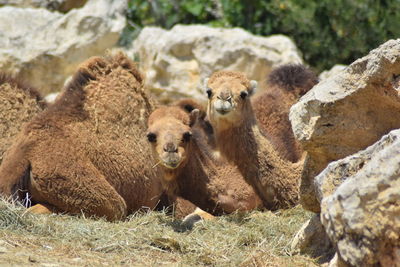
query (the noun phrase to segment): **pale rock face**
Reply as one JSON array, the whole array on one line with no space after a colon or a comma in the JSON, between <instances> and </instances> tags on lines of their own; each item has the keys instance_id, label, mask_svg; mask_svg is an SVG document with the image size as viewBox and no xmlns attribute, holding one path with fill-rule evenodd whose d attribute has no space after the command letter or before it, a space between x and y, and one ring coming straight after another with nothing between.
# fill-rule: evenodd
<instances>
[{"instance_id":1,"label":"pale rock face","mask_svg":"<svg viewBox=\"0 0 400 267\"><path fill-rule=\"evenodd\" d=\"M321 223L319 214L315 214L310 220L306 222L298 232L292 241L291 245L291 249L293 253L300 253L309 255L314 258L319 258L320 263L329 261L332 256L334 255L335 251L326 233L324 228Z\"/></svg>"},{"instance_id":2,"label":"pale rock face","mask_svg":"<svg viewBox=\"0 0 400 267\"><path fill-rule=\"evenodd\" d=\"M321 206L322 210L321 219L329 237L334 243L340 260L352 266L400 266L400 139L400 130L394 130L379 141L366 149L343 159L332 163L317 177L319 195L322 199ZM325 183L337 185L327 187Z\"/></svg>"},{"instance_id":3,"label":"pale rock face","mask_svg":"<svg viewBox=\"0 0 400 267\"><path fill-rule=\"evenodd\" d=\"M302 178L300 197L303 207L314 212L320 212L320 204L315 193L314 178L326 167L329 162L343 158L369 146L391 130L400 128L400 99L399 95L400 85L400 39L388 41L364 57L359 59L343 70L316 85L291 108L289 116L295 136L301 143L308 153Z\"/></svg>"},{"instance_id":4,"label":"pale rock face","mask_svg":"<svg viewBox=\"0 0 400 267\"><path fill-rule=\"evenodd\" d=\"M287 37L280 35L265 37L255 36L239 28L230 29L214 28L206 26L196 25L187 26L177 25L168 31L155 27L145 27L133 44L131 50L127 51L129 56L138 55L141 68L146 74L147 86L158 92L162 96L174 97L189 96L201 99L207 98L203 86L203 81L215 71L225 69L245 72L250 79L257 80L261 85L265 83L266 77L272 68L284 63L301 63L302 59L294 43Z\"/></svg>"},{"instance_id":5,"label":"pale rock face","mask_svg":"<svg viewBox=\"0 0 400 267\"><path fill-rule=\"evenodd\" d=\"M336 75L340 72L344 70L347 66L346 65L336 64L338 65L334 65L330 70L323 71L319 76L319 81L322 81L327 79L332 76Z\"/></svg>"},{"instance_id":6,"label":"pale rock face","mask_svg":"<svg viewBox=\"0 0 400 267\"><path fill-rule=\"evenodd\" d=\"M25 7L38 8L45 8L49 10L54 11L67 12L74 8L78 8L83 6L87 1L88 0L0 0L0 5L9 5L17 7L22 7L27 8Z\"/></svg>"},{"instance_id":7,"label":"pale rock face","mask_svg":"<svg viewBox=\"0 0 400 267\"><path fill-rule=\"evenodd\" d=\"M91 56L102 54L117 43L121 32L125 25L124 11L126 7L126 0L109 1L105 0L90 0L81 9L73 9L65 15L57 12L51 12L45 9L20 8L7 6L0 8L0 70L10 72L27 81L35 87L39 89L41 93L45 95L51 92L60 90L66 78L75 71L79 63Z\"/></svg>"}]
</instances>

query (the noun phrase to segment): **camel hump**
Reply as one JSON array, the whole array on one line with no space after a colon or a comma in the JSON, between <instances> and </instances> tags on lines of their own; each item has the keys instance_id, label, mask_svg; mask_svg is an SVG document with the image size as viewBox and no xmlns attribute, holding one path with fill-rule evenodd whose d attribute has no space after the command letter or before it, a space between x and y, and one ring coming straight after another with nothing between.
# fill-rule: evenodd
<instances>
[{"instance_id":1,"label":"camel hump","mask_svg":"<svg viewBox=\"0 0 400 267\"><path fill-rule=\"evenodd\" d=\"M196 109L199 110L199 117L200 119L204 119L206 115L206 107L194 99L188 98L180 100L179 100L175 102L171 105L176 106L177 106L183 109L185 112L190 113L194 110Z\"/></svg>"},{"instance_id":2,"label":"camel hump","mask_svg":"<svg viewBox=\"0 0 400 267\"><path fill-rule=\"evenodd\" d=\"M139 84L143 85L144 80L143 76L138 69L135 63L130 59L122 52L112 53L108 52L106 56L104 57L95 56L90 58L78 67L78 72L72 80L72 82L79 83L83 86L90 80L96 80L100 77L102 77L106 74L110 73L114 69L121 68L126 70L133 75Z\"/></svg>"},{"instance_id":3,"label":"camel hump","mask_svg":"<svg viewBox=\"0 0 400 267\"><path fill-rule=\"evenodd\" d=\"M21 80L14 77L10 74L5 72L0 72L0 90L4 90L4 86L8 85L12 87L13 88L15 88L28 97L35 100L42 109L46 107L46 103L41 95L36 88L33 87Z\"/></svg>"},{"instance_id":4,"label":"camel hump","mask_svg":"<svg viewBox=\"0 0 400 267\"><path fill-rule=\"evenodd\" d=\"M292 92L300 96L304 95L307 92L316 84L318 83L318 79L315 73L308 68L302 64L285 64L275 69L269 74L268 79L268 84L271 86L276 86L281 88L287 91Z\"/></svg>"}]
</instances>

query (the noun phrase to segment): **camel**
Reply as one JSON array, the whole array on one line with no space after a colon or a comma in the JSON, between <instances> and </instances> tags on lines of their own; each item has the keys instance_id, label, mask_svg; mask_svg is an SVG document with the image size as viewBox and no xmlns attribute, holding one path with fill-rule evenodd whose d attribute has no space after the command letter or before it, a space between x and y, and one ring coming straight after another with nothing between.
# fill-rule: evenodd
<instances>
[{"instance_id":1,"label":"camel","mask_svg":"<svg viewBox=\"0 0 400 267\"><path fill-rule=\"evenodd\" d=\"M199 111L193 101L184 100L171 107L160 107L151 114L148 121L148 130L147 137L155 158L161 166L164 187L171 197L179 196L191 202L201 209L213 215L218 215L240 211L247 211L261 207L262 202L253 189L244 179L236 167L219 158L214 154L208 137L207 124L204 120L205 112Z\"/></svg>"},{"instance_id":2,"label":"camel","mask_svg":"<svg viewBox=\"0 0 400 267\"><path fill-rule=\"evenodd\" d=\"M288 208L298 203L300 177L302 169L302 161L298 163L293 163L280 157L279 153L275 150L268 137L263 134L259 127L250 101L250 97L253 93L257 85L257 81L250 81L243 73L232 71L220 71L213 74L206 82L206 90L209 100L208 99L207 115L213 127L215 135L217 147L222 157L226 158L229 162L236 165L248 183L252 185L262 200L265 208L272 210L283 208Z\"/></svg>"},{"instance_id":3,"label":"camel","mask_svg":"<svg viewBox=\"0 0 400 267\"><path fill-rule=\"evenodd\" d=\"M289 119L289 111L291 106L297 102L299 98L311 89L314 85L318 83L318 78L314 73L303 65L299 64L287 64L273 70L268 77L268 89L264 92L254 98L252 102L253 109L260 128L268 137L274 147L283 158L295 163L301 159L303 152L301 145L295 138L291 126Z\"/></svg>"},{"instance_id":4,"label":"camel","mask_svg":"<svg viewBox=\"0 0 400 267\"><path fill-rule=\"evenodd\" d=\"M28 122L34 116L45 108L46 104L36 89L21 81L14 78L9 74L5 73L0 73L0 164L2 161L4 153L12 143L13 140L20 130L23 124Z\"/></svg>"},{"instance_id":5,"label":"camel","mask_svg":"<svg viewBox=\"0 0 400 267\"><path fill-rule=\"evenodd\" d=\"M57 101L25 125L13 144L7 152L0 167L0 194L4 196L13 196L19 199L27 199L34 205L30 208L32 212L60 212L72 214L84 214L88 216L103 217L110 221L122 219L127 215L144 207L152 209L156 206L162 193L162 185L150 149L145 140L146 121L154 105L143 88L143 78L133 62L121 53L91 58L81 65Z\"/></svg>"}]
</instances>

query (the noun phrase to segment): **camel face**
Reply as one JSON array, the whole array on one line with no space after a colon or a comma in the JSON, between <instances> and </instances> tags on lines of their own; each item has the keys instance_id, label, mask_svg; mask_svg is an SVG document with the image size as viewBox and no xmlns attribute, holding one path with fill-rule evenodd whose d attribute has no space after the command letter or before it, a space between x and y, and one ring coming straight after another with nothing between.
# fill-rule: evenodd
<instances>
[{"instance_id":1,"label":"camel face","mask_svg":"<svg viewBox=\"0 0 400 267\"><path fill-rule=\"evenodd\" d=\"M250 104L250 97L254 91L257 85L256 81L245 80L239 73L237 77L231 75L237 73L231 72L227 72L229 75L216 78L211 77L207 82L206 91L209 99L208 106L208 112L210 119L220 125L225 124L237 124L243 120L243 112Z\"/></svg>"},{"instance_id":2,"label":"camel face","mask_svg":"<svg viewBox=\"0 0 400 267\"><path fill-rule=\"evenodd\" d=\"M165 168L172 170L184 166L187 160L187 155L192 134L189 124L185 124L185 121L173 116L168 116L164 109L157 109L150 117L147 138L152 147L154 156L158 162L160 164ZM183 114L187 117L189 115Z\"/></svg>"}]
</instances>

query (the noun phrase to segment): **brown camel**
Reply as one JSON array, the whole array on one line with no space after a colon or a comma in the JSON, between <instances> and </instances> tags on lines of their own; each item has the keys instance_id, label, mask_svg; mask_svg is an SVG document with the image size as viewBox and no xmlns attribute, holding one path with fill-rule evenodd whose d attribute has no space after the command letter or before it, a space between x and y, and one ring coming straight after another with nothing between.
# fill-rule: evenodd
<instances>
[{"instance_id":1,"label":"brown camel","mask_svg":"<svg viewBox=\"0 0 400 267\"><path fill-rule=\"evenodd\" d=\"M311 89L318 81L317 76L303 65L299 64L286 64L272 71L268 77L268 89L260 95L256 96L252 102L253 109L257 119L259 127L265 132L273 146L283 158L296 163L301 158L303 151L301 146L294 136L289 119L289 111L291 106L297 102L299 98Z\"/></svg>"},{"instance_id":2,"label":"brown camel","mask_svg":"<svg viewBox=\"0 0 400 267\"><path fill-rule=\"evenodd\" d=\"M172 197L179 196L190 201L206 212L216 215L238 211L247 211L259 207L262 203L250 185L246 183L243 177L236 167L217 157L213 152L208 142L208 132L204 130L204 117L201 111L193 108L194 103L186 100L170 107L160 107L149 116L147 138L153 150L154 157L158 159L158 163L161 167L164 186Z\"/></svg>"},{"instance_id":3,"label":"brown camel","mask_svg":"<svg viewBox=\"0 0 400 267\"><path fill-rule=\"evenodd\" d=\"M207 92L209 99L207 113L214 130L217 146L222 156L232 163L236 165L242 174L246 179L254 188L262 199L265 208L272 210L280 208L287 208L298 203L298 197L300 176L302 169L302 163L295 164L281 158L268 139L261 131L258 126L249 97L255 90L257 82L248 80L243 73L230 71L221 71L213 74L207 82Z\"/></svg>"},{"instance_id":4,"label":"brown camel","mask_svg":"<svg viewBox=\"0 0 400 267\"><path fill-rule=\"evenodd\" d=\"M26 125L17 137L16 141L10 148L0 167L0 193L4 196L16 196L23 199L28 195L30 201L36 205L31 208L34 212L42 212L43 210L73 214L83 213L89 216L104 217L109 220L121 219L126 215L144 207L154 208L158 202L163 189L149 148L145 138L146 122L152 108L152 103L143 88L143 79L133 62L121 53L112 56L93 57L82 64L58 100Z\"/></svg>"},{"instance_id":5,"label":"brown camel","mask_svg":"<svg viewBox=\"0 0 400 267\"><path fill-rule=\"evenodd\" d=\"M5 73L0 73L0 165L2 161L4 152L9 148L14 138L20 130L23 124L27 122L38 113L43 110L46 106L44 101L36 90L30 86L20 81L13 78L9 75Z\"/></svg>"}]
</instances>

